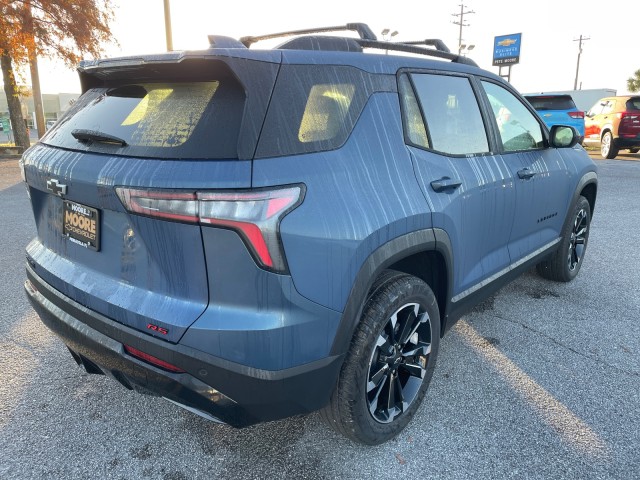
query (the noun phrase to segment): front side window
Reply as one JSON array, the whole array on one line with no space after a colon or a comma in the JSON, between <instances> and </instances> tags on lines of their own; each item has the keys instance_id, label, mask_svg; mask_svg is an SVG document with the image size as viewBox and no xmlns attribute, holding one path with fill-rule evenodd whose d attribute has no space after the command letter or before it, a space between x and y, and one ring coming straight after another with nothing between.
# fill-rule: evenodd
<instances>
[{"instance_id":1,"label":"front side window","mask_svg":"<svg viewBox=\"0 0 640 480\"><path fill-rule=\"evenodd\" d=\"M475 96L468 78L431 74L411 74L412 79L415 86L417 97L424 115L432 149L451 155L463 155L485 153L489 151L487 136L477 100Z\"/></svg>"},{"instance_id":2,"label":"front side window","mask_svg":"<svg viewBox=\"0 0 640 480\"><path fill-rule=\"evenodd\" d=\"M498 127L504 150L507 152L532 150L544 147L542 128L535 117L515 95L499 85L485 81L481 81L488 98Z\"/></svg>"},{"instance_id":3,"label":"front side window","mask_svg":"<svg viewBox=\"0 0 640 480\"><path fill-rule=\"evenodd\" d=\"M593 117L602 113L603 108L605 104L606 103L598 101L595 105L594 104L591 108L587 113L586 116L589 117Z\"/></svg>"}]
</instances>

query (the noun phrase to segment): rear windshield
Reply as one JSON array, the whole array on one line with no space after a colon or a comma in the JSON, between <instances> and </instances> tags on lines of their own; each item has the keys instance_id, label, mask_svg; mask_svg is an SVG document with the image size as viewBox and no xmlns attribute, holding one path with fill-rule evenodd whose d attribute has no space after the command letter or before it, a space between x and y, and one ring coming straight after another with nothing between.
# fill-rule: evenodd
<instances>
[{"instance_id":1,"label":"rear windshield","mask_svg":"<svg viewBox=\"0 0 640 480\"><path fill-rule=\"evenodd\" d=\"M576 108L575 103L569 95L563 95L559 96L527 96L526 98L536 110L540 111L549 110L575 110Z\"/></svg>"},{"instance_id":2,"label":"rear windshield","mask_svg":"<svg viewBox=\"0 0 640 480\"><path fill-rule=\"evenodd\" d=\"M236 82L225 79L193 82L123 83L114 87L94 88L87 91L70 110L63 120L42 139L43 143L65 148L123 155L160 158L193 158L230 159L237 158L237 145L245 98L244 92Z\"/></svg>"},{"instance_id":3,"label":"rear windshield","mask_svg":"<svg viewBox=\"0 0 640 480\"><path fill-rule=\"evenodd\" d=\"M640 110L640 97L636 97L629 99L626 103L626 109L629 110Z\"/></svg>"}]
</instances>

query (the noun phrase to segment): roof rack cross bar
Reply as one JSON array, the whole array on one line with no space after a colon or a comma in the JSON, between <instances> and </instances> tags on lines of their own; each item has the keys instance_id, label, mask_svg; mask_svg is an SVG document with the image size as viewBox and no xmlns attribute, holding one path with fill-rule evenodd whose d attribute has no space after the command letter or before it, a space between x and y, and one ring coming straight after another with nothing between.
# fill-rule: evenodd
<instances>
[{"instance_id":1,"label":"roof rack cross bar","mask_svg":"<svg viewBox=\"0 0 640 480\"><path fill-rule=\"evenodd\" d=\"M378 39L369 26L363 23L347 23L349 24L339 26L323 27L290 31L256 36L245 36L240 38L241 43L248 47L259 41L283 37L308 34L341 31L354 31L358 33L361 39L375 41Z\"/></svg>"},{"instance_id":2,"label":"roof rack cross bar","mask_svg":"<svg viewBox=\"0 0 640 480\"><path fill-rule=\"evenodd\" d=\"M408 45L421 45L434 46L438 50L443 52L450 53L450 50L442 40L438 39L426 39L424 40L396 42Z\"/></svg>"},{"instance_id":3,"label":"roof rack cross bar","mask_svg":"<svg viewBox=\"0 0 640 480\"><path fill-rule=\"evenodd\" d=\"M450 60L456 63L464 64L474 66L478 66L474 61L466 57L451 53L433 49L423 48L417 46L401 43L396 43L377 41L373 41L362 39L353 39L364 48L371 48L411 53L436 57Z\"/></svg>"}]
</instances>

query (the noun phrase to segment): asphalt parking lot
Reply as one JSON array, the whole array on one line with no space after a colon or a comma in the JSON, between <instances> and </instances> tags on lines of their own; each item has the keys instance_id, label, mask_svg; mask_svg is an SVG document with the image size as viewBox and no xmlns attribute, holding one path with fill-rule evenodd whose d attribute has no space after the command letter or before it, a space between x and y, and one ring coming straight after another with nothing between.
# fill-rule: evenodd
<instances>
[{"instance_id":1,"label":"asphalt parking lot","mask_svg":"<svg viewBox=\"0 0 640 480\"><path fill-rule=\"evenodd\" d=\"M418 415L400 437L378 448L355 445L327 428L316 414L239 430L209 422L160 399L132 393L105 377L82 373L63 345L40 322L24 296L24 248L36 231L15 160L0 160L0 259L2 264L0 310L0 479L79 478L226 479L301 478L428 478L461 479L472 478L625 479L640 478L640 255L635 231L640 222L640 160L640 155L623 154L617 160L599 160L599 190L587 255L579 276L570 284L549 283L529 271L464 317L443 340L433 382Z\"/></svg>"}]
</instances>

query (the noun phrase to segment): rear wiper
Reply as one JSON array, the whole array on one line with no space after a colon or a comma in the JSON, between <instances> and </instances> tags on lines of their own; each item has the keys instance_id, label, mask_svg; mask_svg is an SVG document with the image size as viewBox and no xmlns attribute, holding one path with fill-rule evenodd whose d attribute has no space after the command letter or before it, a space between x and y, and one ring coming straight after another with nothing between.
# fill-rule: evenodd
<instances>
[{"instance_id":1,"label":"rear wiper","mask_svg":"<svg viewBox=\"0 0 640 480\"><path fill-rule=\"evenodd\" d=\"M87 130L83 129L76 129L71 132L73 137L82 142L92 142L92 141L109 144L114 144L122 146L127 146L127 142L125 140L118 137L96 131Z\"/></svg>"}]
</instances>

